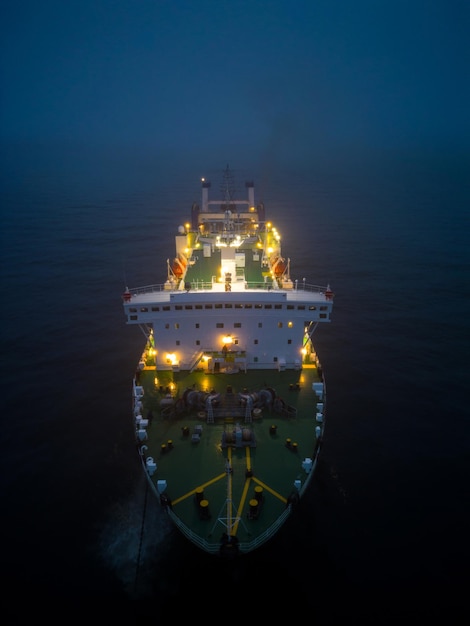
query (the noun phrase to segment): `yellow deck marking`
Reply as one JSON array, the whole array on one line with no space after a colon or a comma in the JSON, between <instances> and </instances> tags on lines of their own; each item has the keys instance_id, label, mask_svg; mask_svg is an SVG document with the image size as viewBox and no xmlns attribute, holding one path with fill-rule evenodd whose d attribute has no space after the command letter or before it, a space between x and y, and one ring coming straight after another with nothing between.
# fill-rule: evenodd
<instances>
[{"instance_id":1,"label":"yellow deck marking","mask_svg":"<svg viewBox=\"0 0 470 626\"><path fill-rule=\"evenodd\" d=\"M226 471L203 484L196 487L182 496L172 501L172 504L175 505L195 494L198 487L204 488L226 477L227 481L226 515L227 525L228 536L235 536L238 530L239 523L246 501L250 484L252 480L258 484L285 504L287 503L287 499L283 496L258 479L253 476L246 479L234 523L232 516L232 473ZM246 465L247 471L251 471L251 456L249 446L245 446ZM227 450L227 460L231 467L232 449L230 445Z\"/></svg>"},{"instance_id":2,"label":"yellow deck marking","mask_svg":"<svg viewBox=\"0 0 470 626\"><path fill-rule=\"evenodd\" d=\"M256 482L270 493L279 499L284 503L287 503L287 499L283 496L258 479L254 477L251 479Z\"/></svg>"},{"instance_id":3,"label":"yellow deck marking","mask_svg":"<svg viewBox=\"0 0 470 626\"><path fill-rule=\"evenodd\" d=\"M251 471L251 455L249 446L247 446L245 447L246 455L246 466L248 471Z\"/></svg>"},{"instance_id":4,"label":"yellow deck marking","mask_svg":"<svg viewBox=\"0 0 470 626\"><path fill-rule=\"evenodd\" d=\"M238 528L239 523L245 503L247 496L249 486L251 481L251 477L246 479L237 512L237 516L233 528L232 534L236 535ZM250 448L245 446L246 466L247 470L251 472L251 461Z\"/></svg>"},{"instance_id":5,"label":"yellow deck marking","mask_svg":"<svg viewBox=\"0 0 470 626\"><path fill-rule=\"evenodd\" d=\"M218 476L197 487L176 499L172 501L172 505L175 505L189 497L195 494L196 491L198 487L202 487L203 489L208 486L220 480L226 476L225 472Z\"/></svg>"},{"instance_id":6,"label":"yellow deck marking","mask_svg":"<svg viewBox=\"0 0 470 626\"><path fill-rule=\"evenodd\" d=\"M233 535L236 535L238 528L239 523L245 503L247 497L248 489L252 478L247 478L244 487L237 512L237 516L236 521L233 526Z\"/></svg>"}]
</instances>

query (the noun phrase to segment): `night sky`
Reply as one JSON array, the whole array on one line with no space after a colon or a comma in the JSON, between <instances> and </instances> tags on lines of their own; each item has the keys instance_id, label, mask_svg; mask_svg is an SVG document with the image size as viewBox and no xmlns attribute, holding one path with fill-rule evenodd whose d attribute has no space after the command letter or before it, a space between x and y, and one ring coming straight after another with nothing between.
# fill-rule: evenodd
<instances>
[{"instance_id":1,"label":"night sky","mask_svg":"<svg viewBox=\"0 0 470 626\"><path fill-rule=\"evenodd\" d=\"M457 150L469 146L470 1L466 0L226 0L2 0L0 19L2 78L0 132L2 141L75 143L120 150L146 150L202 156L219 152L255 157L281 152L287 159L374 150Z\"/></svg>"}]
</instances>

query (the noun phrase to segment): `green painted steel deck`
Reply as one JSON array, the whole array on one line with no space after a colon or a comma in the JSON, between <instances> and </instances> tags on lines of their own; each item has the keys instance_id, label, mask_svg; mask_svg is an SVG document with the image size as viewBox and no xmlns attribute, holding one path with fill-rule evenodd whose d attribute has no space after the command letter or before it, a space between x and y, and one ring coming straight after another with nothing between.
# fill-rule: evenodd
<instances>
[{"instance_id":1,"label":"green painted steel deck","mask_svg":"<svg viewBox=\"0 0 470 626\"><path fill-rule=\"evenodd\" d=\"M312 475L320 441L317 428L324 425L317 420L319 400L312 387L312 383L321 381L321 374L315 365L304 365L301 370L244 372L211 374L202 371L158 372L152 367L147 367L140 373L138 382L144 388L141 413L149 422L146 428L147 438L141 442L142 459L148 469L148 456L157 467L150 479L154 488L174 519L204 550L215 553L234 546L237 551L249 552L276 530L295 505ZM180 402L186 390L220 393L220 399L212 422L207 421L207 412L199 406L189 410ZM254 409L247 422L246 407L241 405L239 394L256 392L262 389L274 389L277 399L270 408Z\"/></svg>"}]
</instances>

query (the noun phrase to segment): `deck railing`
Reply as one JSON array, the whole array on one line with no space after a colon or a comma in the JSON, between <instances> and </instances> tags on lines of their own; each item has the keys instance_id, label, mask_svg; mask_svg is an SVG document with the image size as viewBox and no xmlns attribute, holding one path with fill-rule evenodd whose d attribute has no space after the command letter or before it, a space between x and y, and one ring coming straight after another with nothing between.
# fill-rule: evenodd
<instances>
[{"instance_id":1,"label":"deck railing","mask_svg":"<svg viewBox=\"0 0 470 626\"><path fill-rule=\"evenodd\" d=\"M164 291L178 292L182 290L178 288L173 289L169 289L165 283L153 284L129 289L128 291L132 296L145 294ZM313 284L305 283L302 281L293 281L294 285L290 291L303 291L317 293L325 293L328 287ZM196 291L200 290L207 291L212 291L213 283L209 281L196 281L190 284L185 288ZM257 289L265 291L272 291L272 287L271 283L254 282L245 282L247 289Z\"/></svg>"},{"instance_id":2,"label":"deck railing","mask_svg":"<svg viewBox=\"0 0 470 626\"><path fill-rule=\"evenodd\" d=\"M244 554L254 550L263 544L274 536L285 522L291 513L293 505L289 504L283 512L269 528L255 539L249 542L239 542L238 547L239 551ZM168 506L166 511L173 522L186 537L204 551L211 554L217 554L221 549L222 543L212 543L207 541L191 531Z\"/></svg>"}]
</instances>

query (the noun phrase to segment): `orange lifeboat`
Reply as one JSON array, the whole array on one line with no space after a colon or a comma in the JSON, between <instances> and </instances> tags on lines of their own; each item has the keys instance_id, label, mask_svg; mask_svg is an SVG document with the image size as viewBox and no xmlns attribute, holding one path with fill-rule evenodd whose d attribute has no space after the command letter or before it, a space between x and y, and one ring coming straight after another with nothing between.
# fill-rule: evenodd
<instances>
[{"instance_id":1,"label":"orange lifeboat","mask_svg":"<svg viewBox=\"0 0 470 626\"><path fill-rule=\"evenodd\" d=\"M176 278L180 278L184 275L187 265L187 259L182 254L178 254L178 256L174 259L172 264L171 269Z\"/></svg>"},{"instance_id":2,"label":"orange lifeboat","mask_svg":"<svg viewBox=\"0 0 470 626\"><path fill-rule=\"evenodd\" d=\"M287 266L283 258L281 257L277 257L279 258L275 259L272 265L272 270L274 273L276 277L282 277L285 272L287 268Z\"/></svg>"}]
</instances>

